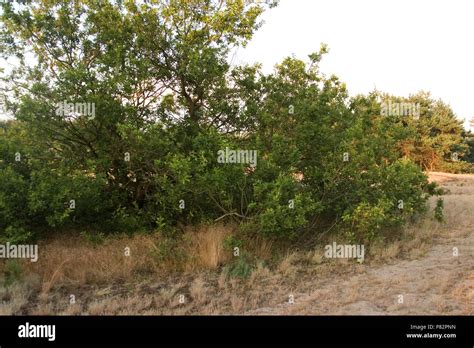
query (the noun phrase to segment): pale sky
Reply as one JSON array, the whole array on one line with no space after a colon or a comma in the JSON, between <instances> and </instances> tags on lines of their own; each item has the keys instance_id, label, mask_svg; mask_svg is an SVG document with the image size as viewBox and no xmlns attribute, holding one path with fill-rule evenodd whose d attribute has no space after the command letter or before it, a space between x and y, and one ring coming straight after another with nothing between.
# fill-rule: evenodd
<instances>
[{"instance_id":1,"label":"pale sky","mask_svg":"<svg viewBox=\"0 0 474 348\"><path fill-rule=\"evenodd\" d=\"M320 70L327 75L336 74L347 86L350 94L366 93L376 88L381 91L401 96L407 96L420 90L430 91L435 98L440 98L449 104L460 119L474 117L474 91L472 87L474 80L474 1L470 0L280 0L279 6L264 13L264 23L247 47L238 50L233 62L262 63L264 71L268 72L285 57L295 54L297 58L306 59L308 54L318 50L321 42L328 44L330 51L323 59Z\"/></svg>"},{"instance_id":2,"label":"pale sky","mask_svg":"<svg viewBox=\"0 0 474 348\"><path fill-rule=\"evenodd\" d=\"M327 75L336 74L347 86L350 94L367 93L375 88L381 91L401 96L407 96L420 90L430 91L435 98L440 98L449 104L460 119L471 119L474 115L474 92L471 85L474 81L474 0L280 0L279 6L269 10L263 16L264 24L257 32L246 48L240 48L235 52L234 63L262 63L264 71L268 72L285 57L293 54L305 60L308 54L318 50L321 42L328 44L330 51L323 59L320 70Z\"/></svg>"}]
</instances>

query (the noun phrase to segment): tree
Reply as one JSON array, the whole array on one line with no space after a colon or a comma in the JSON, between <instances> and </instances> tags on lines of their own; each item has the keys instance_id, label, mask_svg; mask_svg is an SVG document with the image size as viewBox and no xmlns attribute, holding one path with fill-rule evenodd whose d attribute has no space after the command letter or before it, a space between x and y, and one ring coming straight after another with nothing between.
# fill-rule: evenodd
<instances>
[{"instance_id":1,"label":"tree","mask_svg":"<svg viewBox=\"0 0 474 348\"><path fill-rule=\"evenodd\" d=\"M435 100L426 92L419 92L406 98L393 96L387 94L376 92L378 102L381 108L376 114L386 117L395 126L404 128L405 137L397 142L397 146L402 156L411 159L425 170L431 170L442 169L445 164L462 159L466 152L467 147L463 139L463 131L462 122L457 119L451 107L441 100ZM383 105L390 105L393 112L384 116Z\"/></svg>"},{"instance_id":2,"label":"tree","mask_svg":"<svg viewBox=\"0 0 474 348\"><path fill-rule=\"evenodd\" d=\"M403 120L380 117L380 105L376 94L350 99L345 86L335 75L327 77L319 71L319 62L328 50L325 44L306 61L286 57L268 76L262 73L259 65L230 68L226 60L231 46L245 45L259 25L258 19L264 8L260 1L228 0L173 0L144 2L79 0L74 2L44 0L20 7L3 4L1 40L7 56L20 56L20 66L4 81L6 90L14 97L9 101L16 119L14 134L1 139L0 151L10 158L15 147L20 147L27 161L19 163L3 162L0 167L5 193L21 188L14 201L0 196L0 204L8 214L0 217L0 227L12 230L8 235L24 236L29 228L36 229L84 224L115 230L161 229L213 220L234 219L253 232L276 238L297 238L308 232L315 234L337 224L354 239L367 240L374 237L382 227L402 224L406 218L424 210L426 198L434 191L423 172L408 159L402 160L397 146L411 140L416 127L406 127ZM227 148L258 153L258 162L231 161L231 165L219 163L217 153ZM11 218L16 207L23 207L25 214L17 225ZM31 67L23 57L29 49L36 58ZM403 211L396 206L401 199L404 203Z\"/></svg>"},{"instance_id":3,"label":"tree","mask_svg":"<svg viewBox=\"0 0 474 348\"><path fill-rule=\"evenodd\" d=\"M244 45L260 25L258 19L264 8L258 1L230 0L174 0L139 3L132 1L56 1L45 1L18 7L8 3L3 4L2 25L2 43L6 48L5 53L17 55L22 58L20 68L10 77L9 86L18 101L14 107L16 118L28 123L38 145L50 150L76 167L106 176L109 186L129 193L129 203L143 204L146 195L153 186L153 176L158 175L152 161L156 156L137 144L147 140L146 132L154 133L177 124L185 124L187 129L177 130L176 137L184 137L179 141L168 139L168 146L181 146L188 152L198 129L206 124L229 128L229 119L238 119L240 111L234 90L228 81L229 69L226 57L232 45ZM68 114L58 113L58 104L70 102L94 106L94 115ZM37 63L31 68L23 58L26 51L33 51ZM129 152L133 160L124 162L124 157Z\"/></svg>"}]
</instances>

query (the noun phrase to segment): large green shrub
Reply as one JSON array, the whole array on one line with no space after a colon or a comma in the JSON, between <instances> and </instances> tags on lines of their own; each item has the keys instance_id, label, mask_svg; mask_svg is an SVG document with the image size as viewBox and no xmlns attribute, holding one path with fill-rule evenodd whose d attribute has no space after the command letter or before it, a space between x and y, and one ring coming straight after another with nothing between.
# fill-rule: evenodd
<instances>
[{"instance_id":1,"label":"large green shrub","mask_svg":"<svg viewBox=\"0 0 474 348\"><path fill-rule=\"evenodd\" d=\"M271 74L263 74L258 65L231 67L226 60L232 46L245 44L259 26L258 20L264 8L263 2L242 0L218 2L181 0L149 3L80 0L71 2L53 0L24 5L20 10L9 3L3 4L1 44L7 54L20 56L33 51L37 60L20 60L20 70L4 82L15 96L10 102L16 119L7 134L0 136L0 208L0 235L10 238L28 238L30 232L87 225L107 231L168 230L187 224L230 219L245 223L249 231L273 238L292 239L308 231L320 234L324 225L342 223L341 227L360 239L372 239L382 227L400 224L408 217L423 211L425 201L431 189L422 170L408 160L399 160L404 156L426 167L421 157L428 150L438 157L447 155L460 144L457 132L444 143L442 134L430 137L426 134L446 108L442 103L419 124L397 118L381 117L378 94L349 98L345 85L335 76L325 76L319 70L319 63L328 47L310 55L308 62L293 58L285 58ZM257 151L257 163L218 163L218 151L226 149ZM57 104L70 102L93 104L95 115L61 115L57 113ZM450 114L441 133L459 127ZM16 152L22 152L21 161L14 160ZM188 30L180 30L185 22Z\"/></svg>"}]
</instances>

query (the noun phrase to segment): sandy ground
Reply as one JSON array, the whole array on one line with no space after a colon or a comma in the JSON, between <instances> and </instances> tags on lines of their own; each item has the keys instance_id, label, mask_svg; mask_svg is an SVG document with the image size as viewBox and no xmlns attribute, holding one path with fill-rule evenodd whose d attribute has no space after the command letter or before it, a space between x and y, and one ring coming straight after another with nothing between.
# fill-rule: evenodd
<instances>
[{"instance_id":1,"label":"sandy ground","mask_svg":"<svg viewBox=\"0 0 474 348\"><path fill-rule=\"evenodd\" d=\"M449 191L444 197L446 222L426 254L418 258L410 260L399 259L390 264L370 267L366 267L356 274L326 279L322 282L314 282L314 290L306 293L294 293L294 304L286 303L273 307L265 307L245 312L249 314L278 315L284 314L295 315L303 314L348 315L452 315L456 314L467 315L474 315L474 176L439 173L430 173L430 179L436 181Z\"/></svg>"}]
</instances>

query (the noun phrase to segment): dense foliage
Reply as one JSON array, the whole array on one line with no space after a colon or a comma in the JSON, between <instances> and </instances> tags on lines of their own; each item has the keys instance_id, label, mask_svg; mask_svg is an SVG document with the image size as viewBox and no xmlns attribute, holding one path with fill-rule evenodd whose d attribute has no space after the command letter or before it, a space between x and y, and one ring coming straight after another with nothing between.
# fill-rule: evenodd
<instances>
[{"instance_id":1,"label":"dense foliage","mask_svg":"<svg viewBox=\"0 0 474 348\"><path fill-rule=\"evenodd\" d=\"M467 153L459 125L449 107L422 93L409 98L423 105L420 119L381 115L381 104L385 98L395 98L378 93L350 98L344 85L335 76L325 77L319 70L319 62L328 49L324 46L305 61L287 57L270 75L263 74L258 65L231 67L226 60L231 48L246 43L260 24L258 19L265 7L258 1L167 0L146 2L77 0L73 1L43 0L26 5L3 4L1 44L4 57L17 56L21 64L2 82L8 97L7 105L16 118L5 125L6 132L0 135L0 234L3 239L23 240L55 227L87 226L106 231L170 230L177 226L209 221L234 219L248 231L275 238L295 238L305 233L320 233L334 223L356 240L372 239L384 227L402 225L408 218L424 211L427 197L437 192L423 173L456 151L462 156ZM220 163L219 152L227 150L257 151L256 162ZM58 106L66 103L87 103L89 113L58 113ZM34 62L24 57L27 50L34 52Z\"/></svg>"}]
</instances>

